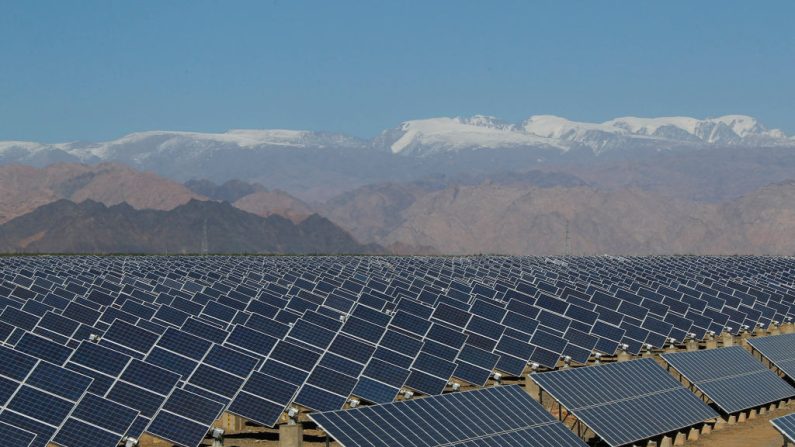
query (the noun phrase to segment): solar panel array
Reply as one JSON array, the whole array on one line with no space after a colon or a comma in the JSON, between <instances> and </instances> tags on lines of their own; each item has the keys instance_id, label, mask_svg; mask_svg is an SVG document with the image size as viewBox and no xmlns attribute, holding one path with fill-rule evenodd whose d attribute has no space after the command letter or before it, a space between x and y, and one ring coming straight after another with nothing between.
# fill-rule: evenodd
<instances>
[{"instance_id":1,"label":"solar panel array","mask_svg":"<svg viewBox=\"0 0 795 447\"><path fill-rule=\"evenodd\" d=\"M556 371L530 375L534 381L596 434L611 446L620 446L684 428L718 417L717 413L684 387L653 360L648 358L631 361L581 368Z\"/></svg>"},{"instance_id":2,"label":"solar panel array","mask_svg":"<svg viewBox=\"0 0 795 447\"><path fill-rule=\"evenodd\" d=\"M570 447L585 446L584 442L553 417L518 385L493 387L420 399L336 411L311 414L310 418L342 445L346 447L405 446L532 446L544 447L549 446Z\"/></svg>"},{"instance_id":3,"label":"solar panel array","mask_svg":"<svg viewBox=\"0 0 795 447\"><path fill-rule=\"evenodd\" d=\"M795 259L761 257L707 258L687 257L627 258L589 257L560 259L504 257L434 258L382 257L87 257L7 257L0 260L0 341L15 355L24 355L31 372L51 368L78 384L68 397L48 390L44 378L33 384L27 376L0 374L5 401L0 412L0 422L22 429L17 435L36 434L31 445L42 446L53 440L71 447L89 429L93 439L150 433L186 447L197 446L216 417L226 411L270 427L278 422L288 406L299 405L313 411L339 410L352 397L371 403L391 403L404 388L430 395L440 394L452 380L482 386L495 371L518 376L533 362L553 369L564 355L583 364L594 351L613 355L622 343L635 354L646 344L661 348L668 338L704 337L707 332L732 331L792 318L795 299L791 277ZM25 402L32 400L53 403L41 414ZM111 410L120 420L98 421ZM91 412L84 400L107 410Z\"/></svg>"},{"instance_id":4,"label":"solar panel array","mask_svg":"<svg viewBox=\"0 0 795 447\"><path fill-rule=\"evenodd\" d=\"M749 339L748 342L753 348L766 358L776 367L791 379L795 379L795 334L784 334L782 335L762 337L754 339Z\"/></svg>"},{"instance_id":5,"label":"solar panel array","mask_svg":"<svg viewBox=\"0 0 795 447\"><path fill-rule=\"evenodd\" d=\"M663 354L662 358L694 386L727 414L736 412L789 398L795 395L795 389L772 371L754 359L750 353L741 347L734 346L717 349L689 352Z\"/></svg>"}]
</instances>

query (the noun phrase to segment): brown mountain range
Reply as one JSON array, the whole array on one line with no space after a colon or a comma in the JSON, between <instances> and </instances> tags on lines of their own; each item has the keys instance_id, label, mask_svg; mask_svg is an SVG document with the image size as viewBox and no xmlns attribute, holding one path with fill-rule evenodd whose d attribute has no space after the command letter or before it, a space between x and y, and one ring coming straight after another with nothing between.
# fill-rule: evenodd
<instances>
[{"instance_id":1,"label":"brown mountain range","mask_svg":"<svg viewBox=\"0 0 795 447\"><path fill-rule=\"evenodd\" d=\"M126 203L137 209L149 209L168 210L185 203L192 199L202 197L180 184L163 178L155 174L137 171L121 164L104 163L98 165L58 164L43 168L15 165L0 166L0 223L4 222L32 211L41 206L62 199L80 202L90 199L108 205Z\"/></svg>"},{"instance_id":2,"label":"brown mountain range","mask_svg":"<svg viewBox=\"0 0 795 447\"><path fill-rule=\"evenodd\" d=\"M716 203L690 201L668 197L638 188L618 188L607 190L586 186L562 187L542 187L524 184L506 184L452 185L439 189L426 189L393 184L367 186L341 196L325 205L324 214L363 241L388 245L431 246L441 253L454 254L493 253L522 255L585 254L795 254L795 182L782 182L758 189L739 198Z\"/></svg>"},{"instance_id":3,"label":"brown mountain range","mask_svg":"<svg viewBox=\"0 0 795 447\"><path fill-rule=\"evenodd\" d=\"M247 222L253 214L259 219L272 217L299 226L319 212L330 233L314 232L314 247L299 244L289 236L286 245L263 245L241 236L238 240L223 240L218 251L245 251L246 246L261 251L286 249L321 251L335 248L323 242L341 227L356 240L389 248L395 254L462 254L485 253L522 254L660 254L679 253L708 254L795 254L795 181L786 181L759 188L735 198L716 200L713 193L699 201L684 197L676 190L658 188L624 179L606 187L594 171L577 173L546 171L430 178L424 181L372 184L347 192L321 204L308 204L284 192L241 181L231 181L220 185L199 179L184 185L117 164L84 165L60 164L41 169L19 166L0 166L0 224L36 211L63 198L75 202L90 200L108 205L129 204L128 209L111 207L121 218L99 207L80 208L82 218L68 221L95 231L53 229L59 218L48 218L51 226L38 227L33 220L23 221L27 227L40 229L35 234L22 227L15 227L3 248L10 251L32 248L39 252L48 249L151 251L160 246L173 251L197 251L195 228L186 227L187 240L168 224L171 213L152 213L148 210L172 211L192 200L227 201L225 219ZM107 228L90 226L95 220L114 227L112 235L130 243L111 247L105 242L87 244L93 237L102 241ZM147 210L142 215L157 222L144 225L131 217L131 210ZM176 241L172 247L157 236L146 242L145 233L168 234ZM43 237L41 231L68 241L60 245L53 238L36 246ZM51 211L34 215L38 219L59 214ZM68 214L74 211L62 204L56 211ZM264 237L258 229L250 237ZM241 214L228 212L237 208Z\"/></svg>"},{"instance_id":4,"label":"brown mountain range","mask_svg":"<svg viewBox=\"0 0 795 447\"><path fill-rule=\"evenodd\" d=\"M7 253L197 253L206 251L212 253L282 253L295 254L318 253L380 253L384 250L375 244L363 245L358 243L346 232L326 219L314 214L297 224L280 216L261 217L238 209L225 202L192 200L169 211L153 210L137 210L126 204L108 207L98 202L86 201L79 204L66 200L58 200L0 225L0 252Z\"/></svg>"}]
</instances>

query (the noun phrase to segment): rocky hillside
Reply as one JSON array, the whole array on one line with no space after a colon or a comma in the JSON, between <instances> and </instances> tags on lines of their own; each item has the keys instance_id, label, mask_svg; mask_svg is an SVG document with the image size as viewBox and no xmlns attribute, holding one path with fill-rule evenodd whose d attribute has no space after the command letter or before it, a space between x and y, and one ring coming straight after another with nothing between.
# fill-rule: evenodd
<instances>
[{"instance_id":1,"label":"rocky hillside","mask_svg":"<svg viewBox=\"0 0 795 447\"><path fill-rule=\"evenodd\" d=\"M361 245L349 234L323 217L311 215L298 224L279 216L261 217L235 208L228 203L192 200L169 211L151 210L137 210L126 204L107 207L99 202L85 201L79 204L66 200L59 200L0 225L0 253L198 253L205 250L212 253L377 253L383 250L374 244Z\"/></svg>"},{"instance_id":2,"label":"rocky hillside","mask_svg":"<svg viewBox=\"0 0 795 447\"><path fill-rule=\"evenodd\" d=\"M0 166L0 223L4 222L30 212L43 205L62 199L66 199L76 202L91 200L108 205L126 203L137 209L150 209L169 210L201 196L180 184L147 172L141 172L120 164L103 163L98 165L58 164L43 168L16 165Z\"/></svg>"}]
</instances>

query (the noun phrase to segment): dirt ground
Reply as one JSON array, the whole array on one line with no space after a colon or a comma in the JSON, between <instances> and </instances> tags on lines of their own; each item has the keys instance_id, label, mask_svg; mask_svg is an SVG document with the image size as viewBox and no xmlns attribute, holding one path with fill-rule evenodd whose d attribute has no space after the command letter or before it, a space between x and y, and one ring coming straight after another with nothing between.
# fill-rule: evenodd
<instances>
[{"instance_id":1,"label":"dirt ground","mask_svg":"<svg viewBox=\"0 0 795 447\"><path fill-rule=\"evenodd\" d=\"M795 412L795 403L788 406L747 421L703 436L697 441L686 442L685 446L700 447L781 447L785 445L783 436L769 423L771 419Z\"/></svg>"},{"instance_id":2,"label":"dirt ground","mask_svg":"<svg viewBox=\"0 0 795 447\"><path fill-rule=\"evenodd\" d=\"M691 447L780 447L784 446L784 440L782 436L770 423L771 419L795 412L795 402L785 407L745 421L702 436L699 440L686 442L684 446ZM242 439L226 438L225 447L278 447L278 442L271 439ZM326 445L324 441L314 436L315 432L311 431L303 444L307 447L320 447ZM331 441L330 446L334 447L339 445Z\"/></svg>"}]
</instances>

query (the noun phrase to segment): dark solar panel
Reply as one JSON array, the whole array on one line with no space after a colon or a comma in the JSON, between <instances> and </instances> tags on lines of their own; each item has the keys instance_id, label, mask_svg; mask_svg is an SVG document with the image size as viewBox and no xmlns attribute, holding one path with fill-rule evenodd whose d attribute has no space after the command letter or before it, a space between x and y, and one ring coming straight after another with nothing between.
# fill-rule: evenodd
<instances>
[{"instance_id":1,"label":"dark solar panel","mask_svg":"<svg viewBox=\"0 0 795 447\"><path fill-rule=\"evenodd\" d=\"M371 446L374 439L378 439L380 445L391 446L419 445L426 446L459 445L463 446L488 445L498 446L555 445L563 447L585 445L582 441L549 414L522 389L514 385L445 395L339 411L310 414L310 418L337 441L348 447Z\"/></svg>"},{"instance_id":2,"label":"dark solar panel","mask_svg":"<svg viewBox=\"0 0 795 447\"><path fill-rule=\"evenodd\" d=\"M795 389L752 357L746 350L738 346L724 348L680 353L663 354L663 358L701 392L726 413L732 413L795 396Z\"/></svg>"},{"instance_id":3,"label":"dark solar panel","mask_svg":"<svg viewBox=\"0 0 795 447\"><path fill-rule=\"evenodd\" d=\"M641 359L633 361L535 374L530 377L607 443L612 446L622 445L679 429L717 417L717 413L691 393L651 359ZM664 418L658 416L661 409L670 409Z\"/></svg>"}]
</instances>

